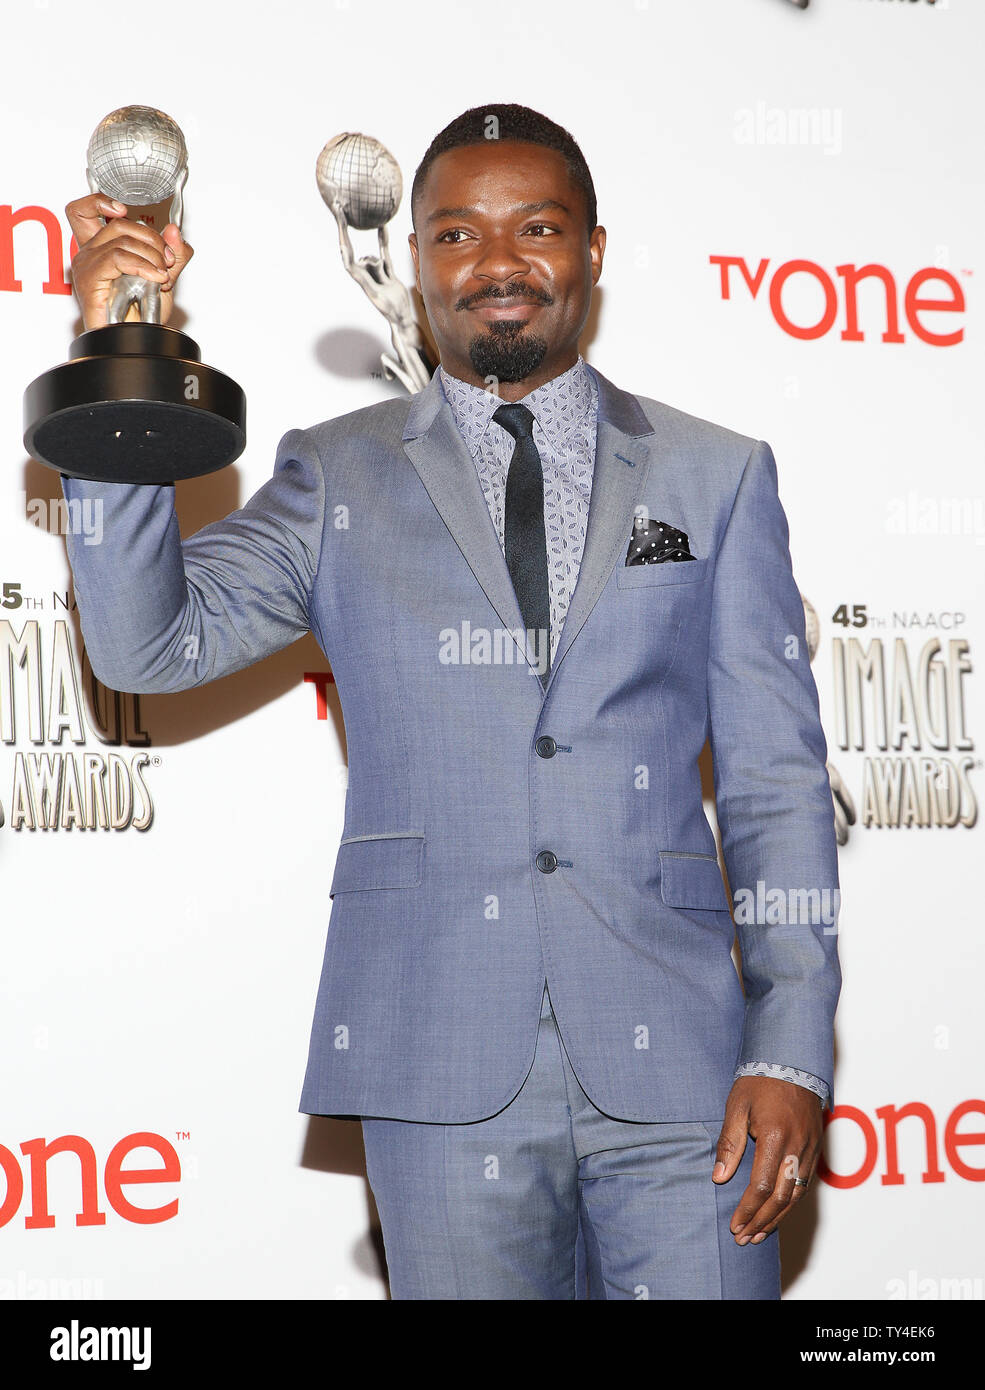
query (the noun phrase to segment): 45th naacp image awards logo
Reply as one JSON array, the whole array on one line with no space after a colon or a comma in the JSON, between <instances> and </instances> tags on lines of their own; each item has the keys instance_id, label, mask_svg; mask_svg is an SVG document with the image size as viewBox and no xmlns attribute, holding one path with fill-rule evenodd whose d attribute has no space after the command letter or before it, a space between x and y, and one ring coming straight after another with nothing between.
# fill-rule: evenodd
<instances>
[{"instance_id":1,"label":"45th naacp image awards logo","mask_svg":"<svg viewBox=\"0 0 985 1390\"><path fill-rule=\"evenodd\" d=\"M865 604L843 605L836 610L832 619L847 631L832 638L834 723L827 736L839 749L864 754L857 797L858 819L864 828L970 828L977 823L977 799L972 779L981 766L967 722L967 680L973 669L969 640L960 635L966 616L959 612L892 612L882 616L867 613Z\"/></svg>"},{"instance_id":2,"label":"45th naacp image awards logo","mask_svg":"<svg viewBox=\"0 0 985 1390\"><path fill-rule=\"evenodd\" d=\"M0 825L11 830L147 830L153 822L154 805L146 774L160 759L146 751L152 740L142 725L138 696L110 691L96 679L86 657L77 659L70 622L61 617L43 628L37 619L28 619L18 628L8 619L0 619ZM53 601L67 610L69 604L56 594Z\"/></svg>"}]
</instances>

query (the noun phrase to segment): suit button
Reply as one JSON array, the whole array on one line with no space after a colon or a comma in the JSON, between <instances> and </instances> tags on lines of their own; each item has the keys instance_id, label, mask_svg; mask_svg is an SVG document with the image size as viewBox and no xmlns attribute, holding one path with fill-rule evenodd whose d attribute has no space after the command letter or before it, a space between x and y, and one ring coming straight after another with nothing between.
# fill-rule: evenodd
<instances>
[{"instance_id":1,"label":"suit button","mask_svg":"<svg viewBox=\"0 0 985 1390\"><path fill-rule=\"evenodd\" d=\"M535 747L537 754L542 758L551 758L556 754L557 748L555 740L549 736L541 736L536 740Z\"/></svg>"},{"instance_id":2,"label":"suit button","mask_svg":"<svg viewBox=\"0 0 985 1390\"><path fill-rule=\"evenodd\" d=\"M539 870L544 873L551 873L555 871L558 865L558 860L556 855L547 849L538 853L536 857L536 864Z\"/></svg>"}]
</instances>

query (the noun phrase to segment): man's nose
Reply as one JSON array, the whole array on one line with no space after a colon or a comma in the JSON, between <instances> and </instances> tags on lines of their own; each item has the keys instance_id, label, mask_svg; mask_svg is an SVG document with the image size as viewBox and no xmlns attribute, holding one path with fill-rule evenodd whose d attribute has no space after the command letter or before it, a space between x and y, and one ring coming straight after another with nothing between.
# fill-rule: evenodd
<instances>
[{"instance_id":1,"label":"man's nose","mask_svg":"<svg viewBox=\"0 0 985 1390\"><path fill-rule=\"evenodd\" d=\"M514 277L527 273L531 265L512 237L502 236L486 240L473 266L473 274L479 278L494 280L504 284Z\"/></svg>"}]
</instances>

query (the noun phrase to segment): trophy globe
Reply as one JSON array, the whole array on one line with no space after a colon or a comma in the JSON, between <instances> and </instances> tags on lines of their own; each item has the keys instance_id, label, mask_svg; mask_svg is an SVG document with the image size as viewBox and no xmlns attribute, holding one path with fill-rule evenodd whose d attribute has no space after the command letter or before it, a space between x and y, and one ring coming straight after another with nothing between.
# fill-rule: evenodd
<instances>
[{"instance_id":1,"label":"trophy globe","mask_svg":"<svg viewBox=\"0 0 985 1390\"><path fill-rule=\"evenodd\" d=\"M321 151L316 164L316 178L323 200L330 205L334 196L340 197L347 224L358 230L374 230L384 227L395 215L402 197L402 178L399 166L387 149L375 138L361 134L343 133L330 140Z\"/></svg>"},{"instance_id":2,"label":"trophy globe","mask_svg":"<svg viewBox=\"0 0 985 1390\"><path fill-rule=\"evenodd\" d=\"M187 171L187 150L182 132L175 122L164 113L150 107L130 106L114 112L97 127L90 140L87 153L87 169L96 190L132 206L146 206L159 203L175 194Z\"/></svg>"}]
</instances>

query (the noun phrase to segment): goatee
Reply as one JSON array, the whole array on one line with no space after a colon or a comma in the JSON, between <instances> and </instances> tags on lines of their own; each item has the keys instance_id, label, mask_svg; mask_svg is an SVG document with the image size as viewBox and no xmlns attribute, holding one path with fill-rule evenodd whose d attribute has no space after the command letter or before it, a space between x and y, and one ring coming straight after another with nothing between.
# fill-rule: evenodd
<instances>
[{"instance_id":1,"label":"goatee","mask_svg":"<svg viewBox=\"0 0 985 1390\"><path fill-rule=\"evenodd\" d=\"M546 339L524 332L525 325L507 321L491 322L487 330L474 338L469 345L470 360L478 376L504 382L519 382L532 374L541 365L548 351Z\"/></svg>"}]
</instances>

